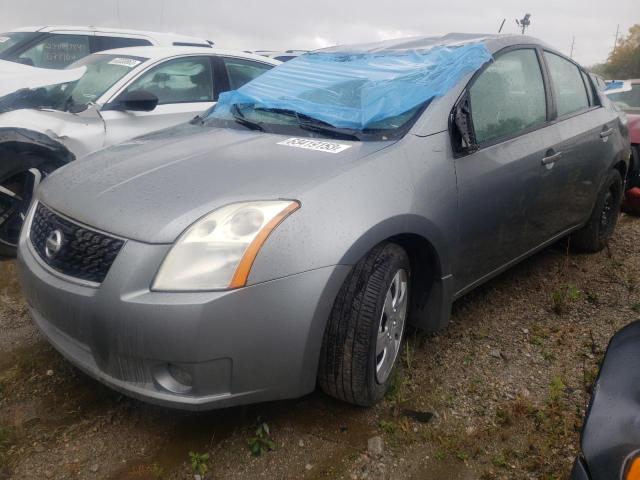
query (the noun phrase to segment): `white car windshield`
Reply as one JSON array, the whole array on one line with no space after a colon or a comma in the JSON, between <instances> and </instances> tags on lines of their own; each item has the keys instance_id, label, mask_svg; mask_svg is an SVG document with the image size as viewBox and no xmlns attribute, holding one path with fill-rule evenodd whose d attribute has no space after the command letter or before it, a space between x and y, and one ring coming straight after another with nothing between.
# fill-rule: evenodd
<instances>
[{"instance_id":1,"label":"white car windshield","mask_svg":"<svg viewBox=\"0 0 640 480\"><path fill-rule=\"evenodd\" d=\"M147 60L146 58L121 55L110 55L98 54L89 56L70 65L67 69L72 69L86 66L86 72L79 80L54 87L51 93L64 99L61 107L66 110L79 111L85 109L90 104L95 102L110 88L127 74Z\"/></svg>"}]
</instances>

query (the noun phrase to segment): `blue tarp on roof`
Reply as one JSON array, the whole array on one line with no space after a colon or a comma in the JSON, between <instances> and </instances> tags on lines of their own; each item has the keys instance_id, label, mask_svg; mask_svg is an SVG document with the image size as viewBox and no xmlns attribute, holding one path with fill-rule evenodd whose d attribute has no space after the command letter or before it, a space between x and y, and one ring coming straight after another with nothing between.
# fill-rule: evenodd
<instances>
[{"instance_id":1,"label":"blue tarp on roof","mask_svg":"<svg viewBox=\"0 0 640 480\"><path fill-rule=\"evenodd\" d=\"M308 53L269 71L237 90L221 94L218 104L210 116L217 117L226 117L232 105L250 105L256 108L293 110L299 113L328 123L336 127L359 130L372 126L377 122L394 117L410 111L435 97L443 95L453 87L466 75L476 70L493 57L482 41L450 45L435 45L421 50L395 50L371 52L357 52L321 51Z\"/></svg>"}]
</instances>

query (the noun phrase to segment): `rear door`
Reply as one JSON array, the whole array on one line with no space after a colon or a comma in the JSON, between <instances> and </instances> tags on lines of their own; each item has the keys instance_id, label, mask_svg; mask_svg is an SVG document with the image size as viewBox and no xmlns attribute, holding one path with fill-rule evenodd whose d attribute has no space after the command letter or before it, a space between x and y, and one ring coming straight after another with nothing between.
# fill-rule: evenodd
<instances>
[{"instance_id":1,"label":"rear door","mask_svg":"<svg viewBox=\"0 0 640 480\"><path fill-rule=\"evenodd\" d=\"M479 150L455 159L458 184L460 220L459 225L460 255L457 260L456 275L456 289L461 293L483 279L534 248L543 240L532 218L540 193L540 162L549 143L548 130L545 126L548 118L547 95L539 54L535 47L518 47L497 54L494 61L471 82L468 91L472 124Z\"/></svg>"},{"instance_id":2,"label":"rear door","mask_svg":"<svg viewBox=\"0 0 640 480\"><path fill-rule=\"evenodd\" d=\"M105 146L115 144L141 135L187 122L214 105L215 99L215 78L211 56L187 56L167 60L150 68L137 77L104 108L102 113L106 126ZM152 112L110 110L109 104L117 104L118 97L132 91L146 90L158 97L158 105Z\"/></svg>"},{"instance_id":3,"label":"rear door","mask_svg":"<svg viewBox=\"0 0 640 480\"><path fill-rule=\"evenodd\" d=\"M541 160L541 188L543 193L537 212L541 215L538 221L546 236L557 235L585 222L591 213L601 181L615 154L615 147L609 138L615 131L617 118L609 111L601 107L590 78L572 61L555 53L545 51L543 55L551 83L553 116L555 120L551 130L551 144Z\"/></svg>"}]
</instances>

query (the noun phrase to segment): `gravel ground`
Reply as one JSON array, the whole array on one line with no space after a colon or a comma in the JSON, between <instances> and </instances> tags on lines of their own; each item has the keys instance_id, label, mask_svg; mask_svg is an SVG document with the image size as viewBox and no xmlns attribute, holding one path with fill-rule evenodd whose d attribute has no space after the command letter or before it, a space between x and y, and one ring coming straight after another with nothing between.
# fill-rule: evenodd
<instances>
[{"instance_id":1,"label":"gravel ground","mask_svg":"<svg viewBox=\"0 0 640 480\"><path fill-rule=\"evenodd\" d=\"M457 302L450 327L436 335L409 334L402 357L402 366L386 399L375 408L365 409L343 404L317 392L303 398L197 414L161 409L123 397L79 373L51 349L32 326L20 295L13 262L0 262L0 478L95 479L193 479L190 452L200 455L195 464L206 468L205 478L226 479L270 478L295 479L343 478L348 479L565 479L579 447L579 432L591 385L609 339L619 328L640 317L640 259L639 254L640 220L623 215L608 250L595 255L566 254L566 245L559 244L540 253ZM260 456L252 456L249 446L266 451Z\"/></svg>"}]
</instances>

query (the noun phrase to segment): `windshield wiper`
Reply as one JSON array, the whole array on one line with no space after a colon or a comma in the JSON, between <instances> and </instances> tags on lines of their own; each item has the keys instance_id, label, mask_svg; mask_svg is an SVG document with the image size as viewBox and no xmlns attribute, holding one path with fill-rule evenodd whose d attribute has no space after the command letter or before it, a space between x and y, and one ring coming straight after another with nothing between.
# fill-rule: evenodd
<instances>
[{"instance_id":1,"label":"windshield wiper","mask_svg":"<svg viewBox=\"0 0 640 480\"><path fill-rule=\"evenodd\" d=\"M284 109L276 109L258 108L255 110L260 110L292 117L296 118L299 128L310 131L324 134L332 138L338 138L346 140L360 141L360 138L355 131L336 127L326 122L298 112L294 110Z\"/></svg>"},{"instance_id":2,"label":"windshield wiper","mask_svg":"<svg viewBox=\"0 0 640 480\"><path fill-rule=\"evenodd\" d=\"M233 104L231 108L231 112L236 122L250 129L255 130L264 131L262 124L258 122L252 121L246 118L239 108L238 104Z\"/></svg>"}]
</instances>

